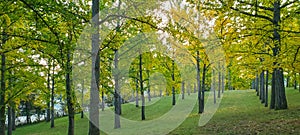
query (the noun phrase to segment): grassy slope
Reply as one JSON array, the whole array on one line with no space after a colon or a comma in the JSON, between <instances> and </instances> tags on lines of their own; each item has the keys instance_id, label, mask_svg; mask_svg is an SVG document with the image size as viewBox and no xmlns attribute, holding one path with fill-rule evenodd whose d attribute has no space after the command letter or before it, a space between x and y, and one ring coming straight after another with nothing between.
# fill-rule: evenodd
<instances>
[{"instance_id":1,"label":"grassy slope","mask_svg":"<svg viewBox=\"0 0 300 135\"><path fill-rule=\"evenodd\" d=\"M196 106L193 111L187 119L176 129L169 134L236 134L257 134L255 133L268 134L272 133L277 134L300 133L300 94L297 90L287 89L287 95L289 106L289 110L284 110L276 111L266 108L259 102L258 98L253 90L241 91L226 91L219 108L212 119L203 127L198 127L199 116L197 112ZM65 135L67 132L67 117L63 118L55 119L55 129L50 129L50 123L43 122L38 124L17 128L17 130L13 132L16 135L61 135L59 134ZM158 101L151 105L147 106L146 113L147 119L154 119L162 115L170 109L171 99L170 97L164 97L163 99ZM123 117L125 117L134 120L140 120L140 108L136 110L134 105L127 104L123 106ZM75 134L81 135L83 134L87 134L88 126L88 122L86 118L80 120L79 115L76 115L75 122ZM136 114L138 115L131 115Z\"/></svg>"},{"instance_id":2,"label":"grassy slope","mask_svg":"<svg viewBox=\"0 0 300 135\"><path fill-rule=\"evenodd\" d=\"M236 134L300 134L300 93L296 90L291 89L287 89L287 97L289 109L287 110L283 110L275 111L265 107L260 103L255 91L232 91L226 92L223 98L219 108L213 117L206 125L202 127L198 127L197 125L199 117L197 113L197 109L195 107L192 114L180 126L169 134Z\"/></svg>"}]
</instances>

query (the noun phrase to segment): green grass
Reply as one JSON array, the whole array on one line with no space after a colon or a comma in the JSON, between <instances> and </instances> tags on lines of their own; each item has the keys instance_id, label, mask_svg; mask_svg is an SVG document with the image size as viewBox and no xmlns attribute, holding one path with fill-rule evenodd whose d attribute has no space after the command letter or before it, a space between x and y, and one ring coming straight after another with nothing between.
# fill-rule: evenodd
<instances>
[{"instance_id":1,"label":"green grass","mask_svg":"<svg viewBox=\"0 0 300 135\"><path fill-rule=\"evenodd\" d=\"M171 103L171 97L163 97L159 99L159 98L152 99L151 103L147 101L146 104L146 111L145 109L146 120L151 120L157 118L161 116L167 112L172 108ZM132 120L139 121L141 120L141 106L138 107L138 108L134 105L136 104L126 104L122 106L122 111L124 112L122 115L122 117ZM131 115L133 114L138 114L136 115ZM141 105L141 102L138 103ZM144 99L147 100L149 99Z\"/></svg>"},{"instance_id":2,"label":"green grass","mask_svg":"<svg viewBox=\"0 0 300 135\"><path fill-rule=\"evenodd\" d=\"M188 117L181 125L168 134L176 135L189 134L193 135L196 134L296 134L300 133L300 94L298 90L288 89L286 91L289 109L276 111L268 109L261 104L254 90L236 91L227 91L225 92L219 108L213 117L205 126L201 127L198 126L199 117L196 105L191 113ZM51 129L49 123L44 122L32 125L25 126L17 128L18 129L12 133L18 135L65 135L67 132L68 121L67 117L55 119L55 128ZM171 97L164 97L160 100L157 99L151 102L152 104L146 106L146 119L148 120L155 119L167 112L172 108L171 103ZM140 108L136 108L134 104L127 104L122 106L123 117L133 120L140 120ZM87 134L88 130L88 120L85 118L80 120L79 115L76 115L75 122L75 134L81 135L83 134ZM180 117L179 115L174 117Z\"/></svg>"},{"instance_id":3,"label":"green grass","mask_svg":"<svg viewBox=\"0 0 300 135\"><path fill-rule=\"evenodd\" d=\"M300 94L298 90L288 89L286 91L289 109L276 111L272 110L260 103L258 98L254 90L240 91L229 91L225 93L219 108L213 117L206 125L202 127L198 127L196 123L198 123L199 116L197 113L197 109L195 108L188 118L176 129L169 134L183 134L187 135L204 134L300 134Z\"/></svg>"},{"instance_id":4,"label":"green grass","mask_svg":"<svg viewBox=\"0 0 300 135\"><path fill-rule=\"evenodd\" d=\"M55 119L55 126L54 128L50 128L50 123L48 122L43 122L31 125L22 126L22 127L16 129L16 131L13 131L13 134L16 135L63 135L67 134L68 124L68 117L65 117L61 118ZM81 135L79 134L87 134L88 132L88 122L87 118L82 119L81 120L80 115L76 115L75 118L75 134Z\"/></svg>"}]
</instances>

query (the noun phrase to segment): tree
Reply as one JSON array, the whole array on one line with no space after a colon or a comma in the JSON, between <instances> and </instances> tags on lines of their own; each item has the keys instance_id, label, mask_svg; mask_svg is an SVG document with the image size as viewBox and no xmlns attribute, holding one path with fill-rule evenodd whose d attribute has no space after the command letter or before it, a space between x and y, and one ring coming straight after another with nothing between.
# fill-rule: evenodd
<instances>
[{"instance_id":1,"label":"tree","mask_svg":"<svg viewBox=\"0 0 300 135\"><path fill-rule=\"evenodd\" d=\"M99 110L98 106L99 102L99 76L100 78L99 69L100 64L99 49L99 23L98 25L99 17L99 1L97 0L93 0L92 3L92 28L95 30L92 35L92 61L92 70L90 96L90 101L89 120L89 135L98 135L100 134L99 125Z\"/></svg>"},{"instance_id":2,"label":"tree","mask_svg":"<svg viewBox=\"0 0 300 135\"><path fill-rule=\"evenodd\" d=\"M28 98L37 98L45 100L49 100L50 97L42 95L47 93L43 86L46 82L44 77L46 69L46 65L41 64L45 61L50 58L57 61L59 67L66 69L64 63L71 60L70 58L66 60L64 55L71 53L65 53L67 49L63 47L63 43L70 41L68 45L72 43L80 30L83 20L85 20L84 16L81 11L76 13L72 12L78 9L79 4L77 5L72 2L64 3L61 1L50 1L46 3L39 1L28 1L22 0L20 1L0 3L1 7L5 13L3 18L1 14L1 22L10 21L5 23L1 23L1 28L6 30L5 34L1 33L1 38L7 35L8 43L6 44L1 43L1 54L8 54L7 69L14 69L14 75L18 75L13 83L13 85L9 83L9 87L3 88L9 90L13 86L14 90L9 93L3 92L4 95L7 94L7 99L4 103L4 105L13 103L11 101L17 101L13 104L19 105L18 101L21 96L27 107L27 113L29 108L36 109L38 114L43 107L43 103L29 100ZM77 20L80 22L76 30L72 28L75 28L74 25L67 27L66 22L72 21ZM73 39L69 37L72 36L65 28L71 28L75 38ZM83 10L85 8L83 2L80 5ZM69 74L70 63L67 68ZM8 114L15 114L11 110ZM68 38L66 38L66 33L69 34ZM58 49L60 53L55 53ZM28 73L34 72L36 75ZM70 112L68 116L73 116ZM12 59L12 57L17 57L16 59ZM1 73L7 74L6 71ZM21 13L23 17L19 17ZM56 19L52 19L54 15ZM35 77L38 75L43 77ZM28 113L28 121L30 116ZM54 89L54 83L52 83L53 87ZM52 93L55 92L53 88ZM4 118L2 115L0 119ZM53 80L56 77L52 77ZM24 95L30 95L29 97Z\"/></svg>"}]
</instances>

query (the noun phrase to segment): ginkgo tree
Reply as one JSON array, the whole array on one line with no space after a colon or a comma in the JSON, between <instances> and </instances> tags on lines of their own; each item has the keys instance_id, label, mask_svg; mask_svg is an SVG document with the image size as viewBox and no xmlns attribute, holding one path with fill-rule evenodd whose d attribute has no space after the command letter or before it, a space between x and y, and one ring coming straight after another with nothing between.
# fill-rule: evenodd
<instances>
[{"instance_id":1,"label":"ginkgo tree","mask_svg":"<svg viewBox=\"0 0 300 135\"><path fill-rule=\"evenodd\" d=\"M212 1L189 1L198 6L198 10L203 10L212 11L216 13L225 13L225 15L221 14L220 19L223 19L224 25L219 25L219 30L223 29L224 32L221 37L226 41L232 42L226 46L230 50L230 48L240 48L236 51L231 52L234 53L244 53L247 55L253 55L258 59L264 59L262 68L255 68L261 71L264 70L270 70L272 73L272 92L270 108L273 109L287 109L287 104L283 82L283 69L288 65L285 61L292 58L287 57L287 50L290 49L293 44L290 39L298 36L297 31L292 30L295 23L297 23L293 17L298 16L296 7L299 7L299 1L279 1L281 0L267 1L260 0L252 1L239 1L241 0L231 1L216 0Z\"/></svg>"}]
</instances>

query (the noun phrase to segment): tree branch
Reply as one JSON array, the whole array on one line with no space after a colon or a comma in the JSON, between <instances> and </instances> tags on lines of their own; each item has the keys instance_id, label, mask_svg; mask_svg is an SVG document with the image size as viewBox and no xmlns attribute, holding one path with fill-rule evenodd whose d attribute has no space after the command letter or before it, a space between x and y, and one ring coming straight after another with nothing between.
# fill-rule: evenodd
<instances>
[{"instance_id":1,"label":"tree branch","mask_svg":"<svg viewBox=\"0 0 300 135\"><path fill-rule=\"evenodd\" d=\"M30 40L37 41L45 43L48 43L56 45L58 44L56 42L52 42L47 40L40 39L31 37L27 37L22 35L10 34L6 34L7 36L12 37L16 37L25 39ZM2 33L0 33L0 35L5 35Z\"/></svg>"},{"instance_id":2,"label":"tree branch","mask_svg":"<svg viewBox=\"0 0 300 135\"><path fill-rule=\"evenodd\" d=\"M295 0L290 2L288 1L286 1L281 7L280 5L280 9L283 8L284 8L294 3L299 2L299 0Z\"/></svg>"},{"instance_id":3,"label":"tree branch","mask_svg":"<svg viewBox=\"0 0 300 135\"><path fill-rule=\"evenodd\" d=\"M239 1L241 0L237 1L240 3L247 4L251 6L255 6L259 8L265 10L272 11L275 9L273 8L262 6L261 6L251 3L243 1Z\"/></svg>"},{"instance_id":4,"label":"tree branch","mask_svg":"<svg viewBox=\"0 0 300 135\"><path fill-rule=\"evenodd\" d=\"M297 50L294 56L293 62L292 63L292 67L295 69L294 63L296 62L297 56L299 52L300 48L300 46L298 46Z\"/></svg>"},{"instance_id":5,"label":"tree branch","mask_svg":"<svg viewBox=\"0 0 300 135\"><path fill-rule=\"evenodd\" d=\"M37 15L49 29L55 36L56 37L58 42L59 42L59 37L57 31L56 33L52 27L50 27L50 25L43 19L42 15L29 4L25 1L23 0L19 0L26 5L26 6L32 10L33 10L33 13L34 11Z\"/></svg>"},{"instance_id":6,"label":"tree branch","mask_svg":"<svg viewBox=\"0 0 300 135\"><path fill-rule=\"evenodd\" d=\"M272 19L268 17L263 15L255 14L256 15L243 11L242 11L238 9L231 7L229 8L231 9L245 15L252 17L256 17L261 18L267 20L272 23L273 23L273 20Z\"/></svg>"},{"instance_id":7,"label":"tree branch","mask_svg":"<svg viewBox=\"0 0 300 135\"><path fill-rule=\"evenodd\" d=\"M296 31L286 30L277 30L280 32L284 32L296 34L300 34L300 31Z\"/></svg>"},{"instance_id":8,"label":"tree branch","mask_svg":"<svg viewBox=\"0 0 300 135\"><path fill-rule=\"evenodd\" d=\"M264 19L270 21L272 24L273 22L273 20L272 19L268 17L263 15L253 14L243 11L242 11L239 9L232 7L228 7L231 9L245 15L252 17L256 17ZM228 6L223 0L219 0L223 5Z\"/></svg>"},{"instance_id":9,"label":"tree branch","mask_svg":"<svg viewBox=\"0 0 300 135\"><path fill-rule=\"evenodd\" d=\"M26 44L22 44L22 45L11 48L8 50L6 50L2 52L0 50L0 53L7 53L14 50L24 47L28 45L28 43L24 43Z\"/></svg>"}]
</instances>

